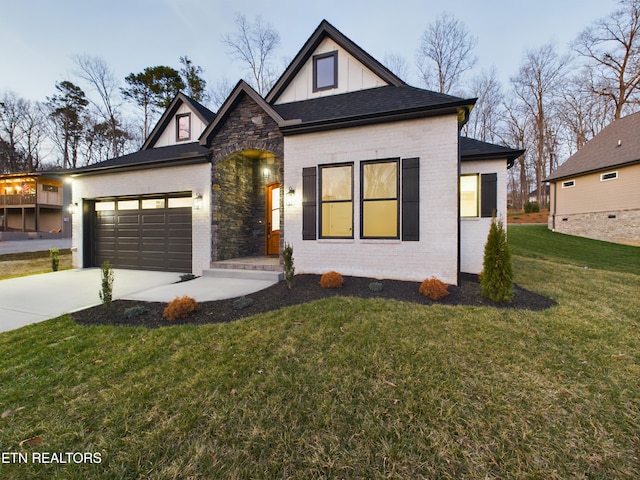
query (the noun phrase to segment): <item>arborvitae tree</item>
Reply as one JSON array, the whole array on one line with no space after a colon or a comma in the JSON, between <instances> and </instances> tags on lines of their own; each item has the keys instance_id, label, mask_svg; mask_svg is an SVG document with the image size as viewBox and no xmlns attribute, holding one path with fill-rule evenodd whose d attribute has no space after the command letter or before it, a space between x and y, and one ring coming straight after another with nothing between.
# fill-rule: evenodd
<instances>
[{"instance_id":1,"label":"arborvitae tree","mask_svg":"<svg viewBox=\"0 0 640 480\"><path fill-rule=\"evenodd\" d=\"M483 271L481 278L482 295L492 301L499 303L507 303L513 298L513 276L511 260L511 255L507 241L505 228L502 220L497 220L494 216L490 229L484 250Z\"/></svg>"}]
</instances>

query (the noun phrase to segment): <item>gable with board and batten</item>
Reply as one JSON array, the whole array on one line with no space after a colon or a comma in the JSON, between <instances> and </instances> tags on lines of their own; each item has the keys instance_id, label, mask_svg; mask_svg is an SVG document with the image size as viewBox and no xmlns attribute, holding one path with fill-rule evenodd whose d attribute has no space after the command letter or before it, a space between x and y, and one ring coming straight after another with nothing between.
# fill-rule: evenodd
<instances>
[{"instance_id":1,"label":"gable with board and batten","mask_svg":"<svg viewBox=\"0 0 640 480\"><path fill-rule=\"evenodd\" d=\"M313 56L308 58L294 79L277 99L276 104L300 101L309 99L379 87L388 86L387 82L368 68L331 38L325 38L315 50ZM314 91L313 87L314 57L333 52L337 52L337 87L333 88Z\"/></svg>"}]
</instances>

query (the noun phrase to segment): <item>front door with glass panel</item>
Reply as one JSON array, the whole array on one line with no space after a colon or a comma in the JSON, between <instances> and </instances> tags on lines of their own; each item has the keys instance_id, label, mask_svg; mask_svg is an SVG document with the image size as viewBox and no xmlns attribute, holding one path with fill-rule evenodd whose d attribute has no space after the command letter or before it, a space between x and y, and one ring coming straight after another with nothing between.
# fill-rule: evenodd
<instances>
[{"instance_id":1,"label":"front door with glass panel","mask_svg":"<svg viewBox=\"0 0 640 480\"><path fill-rule=\"evenodd\" d=\"M279 255L280 239L280 216L281 212L280 205L280 183L273 183L266 186L265 196L266 214L266 255Z\"/></svg>"}]
</instances>

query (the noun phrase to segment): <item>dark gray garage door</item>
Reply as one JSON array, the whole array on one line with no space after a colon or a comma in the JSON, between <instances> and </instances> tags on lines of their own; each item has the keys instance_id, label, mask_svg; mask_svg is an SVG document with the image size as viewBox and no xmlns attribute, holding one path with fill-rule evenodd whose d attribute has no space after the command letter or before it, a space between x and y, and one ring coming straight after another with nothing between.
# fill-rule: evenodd
<instances>
[{"instance_id":1,"label":"dark gray garage door","mask_svg":"<svg viewBox=\"0 0 640 480\"><path fill-rule=\"evenodd\" d=\"M94 242L95 262L98 266L108 259L113 267L117 268L183 272L187 273L192 271L192 210L190 197L167 197L158 198L122 198L111 200L100 200L95 203L95 224Z\"/></svg>"}]
</instances>

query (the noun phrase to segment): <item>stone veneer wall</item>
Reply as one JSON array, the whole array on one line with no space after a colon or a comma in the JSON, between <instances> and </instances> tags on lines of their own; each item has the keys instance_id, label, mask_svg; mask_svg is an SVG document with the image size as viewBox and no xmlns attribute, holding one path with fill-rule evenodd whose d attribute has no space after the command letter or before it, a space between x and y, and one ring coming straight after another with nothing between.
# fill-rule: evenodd
<instances>
[{"instance_id":1,"label":"stone veneer wall","mask_svg":"<svg viewBox=\"0 0 640 480\"><path fill-rule=\"evenodd\" d=\"M555 231L557 232L611 242L640 246L640 210L623 210L619 211L597 212L580 214L556 215L555 222ZM548 217L548 228L554 230L553 215Z\"/></svg>"},{"instance_id":2,"label":"stone veneer wall","mask_svg":"<svg viewBox=\"0 0 640 480\"><path fill-rule=\"evenodd\" d=\"M265 237L264 187L267 183L284 178L283 145L283 137L275 121L247 95L243 95L211 142L212 160L212 261L245 256L264 255ZM258 150L275 154L275 162L269 166L273 173L271 178L263 179L262 170L267 164L267 158L253 158L240 154L244 150ZM284 237L281 224L281 244Z\"/></svg>"}]
</instances>

